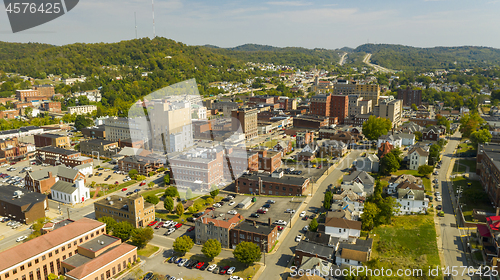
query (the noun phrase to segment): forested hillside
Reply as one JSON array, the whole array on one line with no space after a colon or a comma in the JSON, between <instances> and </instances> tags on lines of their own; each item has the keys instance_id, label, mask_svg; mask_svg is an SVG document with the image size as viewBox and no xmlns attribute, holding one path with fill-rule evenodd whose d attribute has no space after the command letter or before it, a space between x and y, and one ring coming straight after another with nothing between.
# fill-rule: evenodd
<instances>
[{"instance_id":1,"label":"forested hillside","mask_svg":"<svg viewBox=\"0 0 500 280\"><path fill-rule=\"evenodd\" d=\"M5 60L19 59L24 58L38 52L54 47L53 45L37 43L9 43L0 41L0 61Z\"/></svg>"},{"instance_id":2,"label":"forested hillside","mask_svg":"<svg viewBox=\"0 0 500 280\"><path fill-rule=\"evenodd\" d=\"M357 47L354 52L372 53L371 62L390 69L401 70L443 69L454 68L460 69L465 68L492 66L496 66L500 65L500 50L492 48L468 46L456 47L447 47L419 48L401 45L379 44L366 44Z\"/></svg>"}]
</instances>

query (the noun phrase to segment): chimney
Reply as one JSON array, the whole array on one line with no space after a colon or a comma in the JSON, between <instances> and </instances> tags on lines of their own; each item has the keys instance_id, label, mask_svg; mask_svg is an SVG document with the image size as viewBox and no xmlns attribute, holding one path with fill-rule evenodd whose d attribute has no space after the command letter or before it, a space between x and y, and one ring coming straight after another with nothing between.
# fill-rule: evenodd
<instances>
[{"instance_id":1,"label":"chimney","mask_svg":"<svg viewBox=\"0 0 500 280\"><path fill-rule=\"evenodd\" d=\"M271 222L271 218L268 218L268 224L270 227L272 223Z\"/></svg>"},{"instance_id":2,"label":"chimney","mask_svg":"<svg viewBox=\"0 0 500 280\"><path fill-rule=\"evenodd\" d=\"M499 216L500 211L500 207L497 207L496 210L496 216Z\"/></svg>"},{"instance_id":3,"label":"chimney","mask_svg":"<svg viewBox=\"0 0 500 280\"><path fill-rule=\"evenodd\" d=\"M50 170L48 173L48 177L51 178L52 178L52 173Z\"/></svg>"}]
</instances>

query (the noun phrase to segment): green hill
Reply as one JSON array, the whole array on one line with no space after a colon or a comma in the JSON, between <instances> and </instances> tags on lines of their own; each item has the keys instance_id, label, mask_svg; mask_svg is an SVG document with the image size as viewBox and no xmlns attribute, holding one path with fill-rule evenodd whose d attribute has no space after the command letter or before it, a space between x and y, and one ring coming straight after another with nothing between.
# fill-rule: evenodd
<instances>
[{"instance_id":1,"label":"green hill","mask_svg":"<svg viewBox=\"0 0 500 280\"><path fill-rule=\"evenodd\" d=\"M470 46L450 47L419 48L409 46L385 44L364 44L356 48L353 52L372 53L371 62L390 69L405 70L439 69L454 68L470 68L477 67L496 66L500 65L500 50L495 48Z\"/></svg>"},{"instance_id":2,"label":"green hill","mask_svg":"<svg viewBox=\"0 0 500 280\"><path fill-rule=\"evenodd\" d=\"M30 56L34 53L37 53L41 51L49 49L55 46L52 45L37 43L15 43L1 42L0 40L0 61L4 60L21 59Z\"/></svg>"}]
</instances>

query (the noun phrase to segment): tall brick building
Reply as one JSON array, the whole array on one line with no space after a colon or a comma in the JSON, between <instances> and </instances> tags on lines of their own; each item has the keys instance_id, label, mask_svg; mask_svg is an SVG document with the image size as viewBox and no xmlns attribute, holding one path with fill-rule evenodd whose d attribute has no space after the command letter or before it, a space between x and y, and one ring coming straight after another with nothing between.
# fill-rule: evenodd
<instances>
[{"instance_id":1,"label":"tall brick building","mask_svg":"<svg viewBox=\"0 0 500 280\"><path fill-rule=\"evenodd\" d=\"M420 90L402 89L398 89L398 93L397 98L403 100L403 106L410 106L413 104L417 105L415 106L420 106L422 102L422 91Z\"/></svg>"},{"instance_id":2,"label":"tall brick building","mask_svg":"<svg viewBox=\"0 0 500 280\"><path fill-rule=\"evenodd\" d=\"M258 110L255 108L240 108L231 112L232 120L232 130L237 131L240 126L242 131L245 135L246 139L249 140L257 137L258 132L257 127L257 116Z\"/></svg>"},{"instance_id":3,"label":"tall brick building","mask_svg":"<svg viewBox=\"0 0 500 280\"><path fill-rule=\"evenodd\" d=\"M327 95L316 95L311 98L310 112L314 115L324 116L330 118L337 117L339 123L344 124L344 119L348 116L348 112L349 100L348 95L334 95L331 94Z\"/></svg>"}]
</instances>

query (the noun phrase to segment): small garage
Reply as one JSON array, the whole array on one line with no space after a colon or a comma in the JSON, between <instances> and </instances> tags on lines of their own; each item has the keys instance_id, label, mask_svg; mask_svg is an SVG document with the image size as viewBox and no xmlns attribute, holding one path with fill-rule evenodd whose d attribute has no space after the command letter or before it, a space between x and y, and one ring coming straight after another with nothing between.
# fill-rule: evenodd
<instances>
[{"instance_id":1,"label":"small garage","mask_svg":"<svg viewBox=\"0 0 500 280\"><path fill-rule=\"evenodd\" d=\"M245 197L237 206L240 208L245 208L249 207L252 202L252 198L250 197Z\"/></svg>"}]
</instances>

